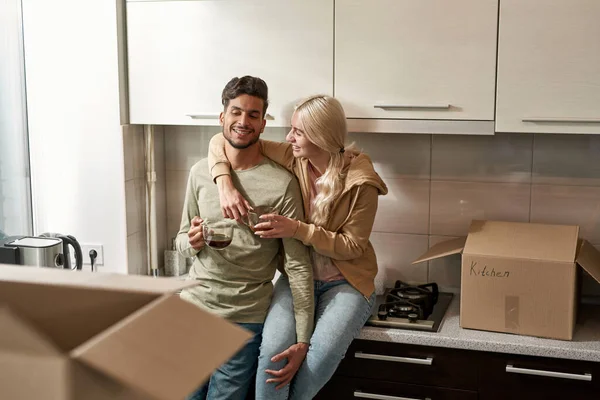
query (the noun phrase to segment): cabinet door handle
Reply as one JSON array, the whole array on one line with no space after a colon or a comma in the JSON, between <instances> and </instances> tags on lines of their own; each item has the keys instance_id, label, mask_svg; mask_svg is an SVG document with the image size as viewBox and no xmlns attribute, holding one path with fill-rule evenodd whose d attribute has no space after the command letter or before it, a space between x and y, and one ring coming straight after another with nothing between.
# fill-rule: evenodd
<instances>
[{"instance_id":1,"label":"cabinet door handle","mask_svg":"<svg viewBox=\"0 0 600 400\"><path fill-rule=\"evenodd\" d=\"M540 370L524 368L515 367L509 364L506 367L506 372L511 373L531 375L559 378L566 379L588 381L592 381L592 375L588 373L582 374L567 373L551 371Z\"/></svg>"},{"instance_id":2,"label":"cabinet door handle","mask_svg":"<svg viewBox=\"0 0 600 400\"><path fill-rule=\"evenodd\" d=\"M359 352L355 352L355 358L369 359L373 360L388 361L403 363L416 364L423 365L427 365L431 366L433 362L433 358L430 357L426 358L415 358L392 356L382 355L365 353Z\"/></svg>"},{"instance_id":3,"label":"cabinet door handle","mask_svg":"<svg viewBox=\"0 0 600 400\"><path fill-rule=\"evenodd\" d=\"M354 397L359 398L369 399L382 400L431 400L430 398L420 399L405 397L394 396L386 395L375 394L371 393L358 391L354 391Z\"/></svg>"},{"instance_id":4,"label":"cabinet door handle","mask_svg":"<svg viewBox=\"0 0 600 400\"><path fill-rule=\"evenodd\" d=\"M190 117L192 119L218 119L220 114L208 113L203 113L199 114L187 114L186 116ZM267 113L265 116L266 121L267 120L274 120L275 118L271 115Z\"/></svg>"},{"instance_id":5,"label":"cabinet door handle","mask_svg":"<svg viewBox=\"0 0 600 400\"><path fill-rule=\"evenodd\" d=\"M522 119L522 122L532 122L553 123L600 123L600 118L564 118L542 117L528 117Z\"/></svg>"},{"instance_id":6,"label":"cabinet door handle","mask_svg":"<svg viewBox=\"0 0 600 400\"><path fill-rule=\"evenodd\" d=\"M192 119L218 119L220 114L204 113L201 113L197 114L187 114L186 116L190 117Z\"/></svg>"},{"instance_id":7,"label":"cabinet door handle","mask_svg":"<svg viewBox=\"0 0 600 400\"><path fill-rule=\"evenodd\" d=\"M412 110L410 109L419 110L449 110L452 106L449 104L376 104L373 108L379 108L385 110L398 110L407 109Z\"/></svg>"}]
</instances>

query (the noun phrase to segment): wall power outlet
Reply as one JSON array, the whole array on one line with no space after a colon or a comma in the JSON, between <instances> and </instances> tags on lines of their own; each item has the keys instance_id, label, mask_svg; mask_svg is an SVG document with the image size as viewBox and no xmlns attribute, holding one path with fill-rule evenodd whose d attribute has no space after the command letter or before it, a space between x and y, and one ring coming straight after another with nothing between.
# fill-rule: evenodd
<instances>
[{"instance_id":1,"label":"wall power outlet","mask_svg":"<svg viewBox=\"0 0 600 400\"><path fill-rule=\"evenodd\" d=\"M95 265L98 266L103 265L103 245L99 244L81 244L81 247L83 255L83 264L87 265L91 265L89 253L92 250L96 250L97 254Z\"/></svg>"}]
</instances>

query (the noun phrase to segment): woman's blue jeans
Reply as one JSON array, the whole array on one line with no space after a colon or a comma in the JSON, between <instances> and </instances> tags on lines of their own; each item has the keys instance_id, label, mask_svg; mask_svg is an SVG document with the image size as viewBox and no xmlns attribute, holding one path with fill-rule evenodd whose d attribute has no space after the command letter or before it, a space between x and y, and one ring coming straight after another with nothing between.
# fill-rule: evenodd
<instances>
[{"instance_id":1,"label":"woman's blue jeans","mask_svg":"<svg viewBox=\"0 0 600 400\"><path fill-rule=\"evenodd\" d=\"M265 369L278 370L284 367L288 360L272 363L270 358L283 351L296 342L295 322L291 292L287 278L282 276L275 285L273 299L263 329L263 336L258 363L256 386L256 400L287 399L296 400L313 398L332 376L346 352L353 339L357 336L371 314L375 301L374 292L368 300L345 280L330 282L315 281L315 329L310 341L309 350L305 359L291 383L276 391L277 384L271 383L267 384L266 380L274 376L265 373Z\"/></svg>"}]
</instances>

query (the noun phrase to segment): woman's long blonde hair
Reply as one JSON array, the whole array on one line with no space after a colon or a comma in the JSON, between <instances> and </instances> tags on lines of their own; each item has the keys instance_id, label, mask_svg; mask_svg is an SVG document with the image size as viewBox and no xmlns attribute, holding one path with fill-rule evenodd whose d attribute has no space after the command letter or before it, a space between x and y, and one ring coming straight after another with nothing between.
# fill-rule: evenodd
<instances>
[{"instance_id":1,"label":"woman's long blonde hair","mask_svg":"<svg viewBox=\"0 0 600 400\"><path fill-rule=\"evenodd\" d=\"M338 100L332 97L324 95L317 95L306 98L297 105L295 112L301 121L306 137L313 143L330 154L330 159L326 171L316 180L317 194L314 200L309 221L318 226L325 226L327 222L333 203L342 192L346 176L342 172L344 165L345 156L349 154L354 155L359 153L354 144L345 147L347 136L346 116L342 106Z\"/></svg>"}]
</instances>

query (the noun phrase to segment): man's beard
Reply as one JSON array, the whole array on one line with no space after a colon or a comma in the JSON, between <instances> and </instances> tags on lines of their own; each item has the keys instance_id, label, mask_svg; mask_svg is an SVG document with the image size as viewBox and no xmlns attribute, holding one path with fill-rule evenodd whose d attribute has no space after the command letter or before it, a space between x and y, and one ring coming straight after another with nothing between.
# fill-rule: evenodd
<instances>
[{"instance_id":1,"label":"man's beard","mask_svg":"<svg viewBox=\"0 0 600 400\"><path fill-rule=\"evenodd\" d=\"M253 138L250 142L241 144L238 144L234 142L231 136L231 134L229 135L224 135L225 139L230 143L230 145L236 149L245 149L257 143L260 137L258 136L253 137ZM231 129L228 131L231 132Z\"/></svg>"}]
</instances>

